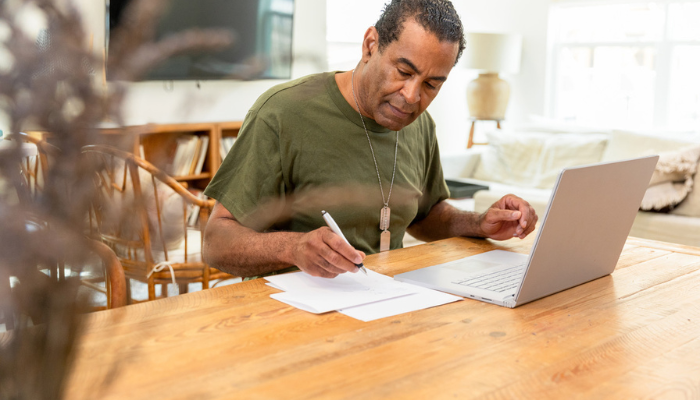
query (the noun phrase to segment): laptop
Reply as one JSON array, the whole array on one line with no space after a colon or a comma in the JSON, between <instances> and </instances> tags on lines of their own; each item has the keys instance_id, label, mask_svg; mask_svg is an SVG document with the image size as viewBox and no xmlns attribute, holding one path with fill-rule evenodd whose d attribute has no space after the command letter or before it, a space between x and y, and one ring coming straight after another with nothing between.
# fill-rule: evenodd
<instances>
[{"instance_id":1,"label":"laptop","mask_svg":"<svg viewBox=\"0 0 700 400\"><path fill-rule=\"evenodd\" d=\"M610 274L614 270L658 160L658 155L635 159L562 169L554 188L530 255L497 250L397 275L393 279L511 308L512 308Z\"/></svg>"}]
</instances>

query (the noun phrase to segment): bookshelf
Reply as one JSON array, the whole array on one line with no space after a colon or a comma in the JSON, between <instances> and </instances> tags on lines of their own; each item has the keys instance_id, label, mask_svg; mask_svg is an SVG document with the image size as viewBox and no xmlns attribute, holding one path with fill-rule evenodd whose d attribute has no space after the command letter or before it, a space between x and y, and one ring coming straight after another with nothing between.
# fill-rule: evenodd
<instances>
[{"instance_id":1,"label":"bookshelf","mask_svg":"<svg viewBox=\"0 0 700 400\"><path fill-rule=\"evenodd\" d=\"M119 147L138 155L142 154L145 159L160 169L170 174L185 186L200 189L204 189L221 165L222 159L221 149L222 143L222 138L236 138L243 122L237 121L230 122L208 123L164 124L152 124L119 128L100 129L102 136L113 137L109 142L119 143ZM192 174L194 165L188 164L194 161L182 154L185 150L179 146L195 146L194 153L197 157L195 164L201 164L200 172ZM191 143L195 138L199 145Z\"/></svg>"},{"instance_id":2,"label":"bookshelf","mask_svg":"<svg viewBox=\"0 0 700 400\"><path fill-rule=\"evenodd\" d=\"M216 141L218 146L221 146L222 140L226 140L226 138L233 138L237 137L242 125L242 121L233 121L231 122L224 122L216 124L217 130L217 139ZM214 157L217 161L217 170L220 165L223 160L221 150L217 147L217 155Z\"/></svg>"}]
</instances>

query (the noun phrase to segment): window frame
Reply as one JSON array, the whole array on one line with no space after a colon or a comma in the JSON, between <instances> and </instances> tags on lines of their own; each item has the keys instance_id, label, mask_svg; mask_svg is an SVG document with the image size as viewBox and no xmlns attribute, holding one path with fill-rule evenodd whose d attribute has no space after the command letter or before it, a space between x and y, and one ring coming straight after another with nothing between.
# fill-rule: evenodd
<instances>
[{"instance_id":1,"label":"window frame","mask_svg":"<svg viewBox=\"0 0 700 400\"><path fill-rule=\"evenodd\" d=\"M672 70L671 59L676 46L700 46L700 40L670 40L670 18L669 5L676 3L700 3L700 0L659 0L653 1L645 0L607 1L561 0L556 4L551 4L549 12L548 41L548 57L546 77L546 89L545 110L549 117L560 118L558 106L560 106L558 89L561 77L560 73L559 56L564 47L588 47L592 49L599 47L652 47L656 50L655 70L656 76L654 84L652 129L669 129L669 118L671 111L670 95L672 79L671 74ZM655 3L663 7L664 19L661 39L657 41L637 41L633 42L619 41L600 41L584 42L562 41L558 40L560 24L557 20L557 13L564 8L586 6L646 4ZM697 123L693 130L700 128L700 118ZM624 128L627 126L616 124L615 128Z\"/></svg>"}]
</instances>

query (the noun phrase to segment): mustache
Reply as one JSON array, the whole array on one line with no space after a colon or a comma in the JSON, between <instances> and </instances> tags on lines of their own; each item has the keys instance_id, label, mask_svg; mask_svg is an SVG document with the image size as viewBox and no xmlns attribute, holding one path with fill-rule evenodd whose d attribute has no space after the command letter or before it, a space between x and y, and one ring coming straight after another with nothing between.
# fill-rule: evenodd
<instances>
[{"instance_id":1,"label":"mustache","mask_svg":"<svg viewBox=\"0 0 700 400\"><path fill-rule=\"evenodd\" d=\"M412 114L419 110L419 103L413 104L409 104L401 94L398 94L393 98L388 99L387 103L400 111L408 114Z\"/></svg>"}]
</instances>

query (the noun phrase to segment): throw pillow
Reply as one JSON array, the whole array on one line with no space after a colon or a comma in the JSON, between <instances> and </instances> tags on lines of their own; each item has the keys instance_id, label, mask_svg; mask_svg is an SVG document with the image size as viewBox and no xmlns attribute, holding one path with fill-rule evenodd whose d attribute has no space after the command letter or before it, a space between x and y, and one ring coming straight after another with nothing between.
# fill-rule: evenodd
<instances>
[{"instance_id":1,"label":"throw pillow","mask_svg":"<svg viewBox=\"0 0 700 400\"><path fill-rule=\"evenodd\" d=\"M698 170L700 170L700 160L698 160L699 163L696 170L693 181L692 186L690 191L683 201L676 206L670 213L677 215L693 217L700 217L700 174Z\"/></svg>"},{"instance_id":2,"label":"throw pillow","mask_svg":"<svg viewBox=\"0 0 700 400\"><path fill-rule=\"evenodd\" d=\"M489 144L481 157L481 161L474 174L475 179L490 181L525 187L547 189L553 187L562 168L595 163L599 162L607 142L607 136L600 134L562 134L522 132L495 131L486 133Z\"/></svg>"},{"instance_id":3,"label":"throw pillow","mask_svg":"<svg viewBox=\"0 0 700 400\"><path fill-rule=\"evenodd\" d=\"M541 157L539 164L539 170L535 180L535 187L545 189L552 188L556 182L561 170L565 168L583 165L594 164L599 162L606 147L607 141L607 135L601 134L559 134L548 138L544 144Z\"/></svg>"},{"instance_id":4,"label":"throw pillow","mask_svg":"<svg viewBox=\"0 0 700 400\"><path fill-rule=\"evenodd\" d=\"M520 123L517 126L519 131L529 131L555 133L576 133L580 134L597 133L606 134L610 133L610 129L601 127L594 126L590 124L586 125L572 121L566 121L545 117L538 115L530 114L528 117L528 122Z\"/></svg>"},{"instance_id":5,"label":"throw pillow","mask_svg":"<svg viewBox=\"0 0 700 400\"><path fill-rule=\"evenodd\" d=\"M518 134L505 131L486 132L489 144L481 157L481 161L474 174L475 179L502 183L519 186L528 187L534 186L534 180L538 172L538 162L546 138L552 134L536 133Z\"/></svg>"},{"instance_id":6,"label":"throw pillow","mask_svg":"<svg viewBox=\"0 0 700 400\"><path fill-rule=\"evenodd\" d=\"M693 187L693 174L696 173L698 161L700 157L700 146L691 146L674 151L661 153L654 172L650 181L650 186L647 190L641 204L640 209L660 211L669 210L683 201L690 192Z\"/></svg>"},{"instance_id":7,"label":"throw pillow","mask_svg":"<svg viewBox=\"0 0 700 400\"><path fill-rule=\"evenodd\" d=\"M611 161L615 161L657 154L664 152L674 151L683 147L694 144L691 138L686 139L674 138L670 139L659 135L655 136L616 130L611 133L608 145L602 157L602 161L606 162Z\"/></svg>"}]
</instances>

